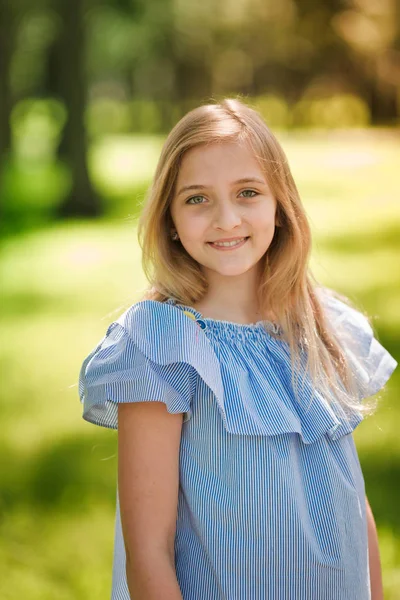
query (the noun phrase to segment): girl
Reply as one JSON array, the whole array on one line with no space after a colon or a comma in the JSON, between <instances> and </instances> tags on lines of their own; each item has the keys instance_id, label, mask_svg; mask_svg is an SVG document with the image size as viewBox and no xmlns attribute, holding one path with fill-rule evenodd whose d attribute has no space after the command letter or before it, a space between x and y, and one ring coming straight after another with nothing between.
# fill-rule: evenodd
<instances>
[{"instance_id":1,"label":"girl","mask_svg":"<svg viewBox=\"0 0 400 600\"><path fill-rule=\"evenodd\" d=\"M145 297L112 323L102 341L83 363L80 378L80 396L86 421L118 430L118 486L112 600L362 600L382 598L377 536L352 435L368 408L360 401L379 392L398 364L378 342L366 317L334 292L317 284L308 267L311 244L309 225L283 150L258 113L234 99L190 111L172 130L163 148L149 197L139 223L139 239L143 254L143 267L151 285Z\"/></svg>"}]
</instances>

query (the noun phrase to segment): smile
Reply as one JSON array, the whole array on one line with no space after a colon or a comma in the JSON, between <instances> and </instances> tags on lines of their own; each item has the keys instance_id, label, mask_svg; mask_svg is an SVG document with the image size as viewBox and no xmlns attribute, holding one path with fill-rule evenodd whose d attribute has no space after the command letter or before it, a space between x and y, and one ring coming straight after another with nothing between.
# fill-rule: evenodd
<instances>
[{"instance_id":1,"label":"smile","mask_svg":"<svg viewBox=\"0 0 400 600\"><path fill-rule=\"evenodd\" d=\"M224 250L224 251L238 248L244 245L249 238L250 237L246 237L230 242L214 242L216 243L208 242L210 246L218 250Z\"/></svg>"}]
</instances>

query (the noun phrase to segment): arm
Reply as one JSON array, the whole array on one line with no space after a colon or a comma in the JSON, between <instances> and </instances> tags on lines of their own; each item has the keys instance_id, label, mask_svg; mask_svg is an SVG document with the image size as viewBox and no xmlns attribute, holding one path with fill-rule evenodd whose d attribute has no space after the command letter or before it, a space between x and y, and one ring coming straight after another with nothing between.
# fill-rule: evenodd
<instances>
[{"instance_id":1,"label":"arm","mask_svg":"<svg viewBox=\"0 0 400 600\"><path fill-rule=\"evenodd\" d=\"M371 600L383 600L383 590L381 569L377 531L372 511L366 496L366 511L367 517L368 539L369 562L371 589Z\"/></svg>"},{"instance_id":2,"label":"arm","mask_svg":"<svg viewBox=\"0 0 400 600\"><path fill-rule=\"evenodd\" d=\"M126 552L126 572L129 591L132 599L146 598L146 600L183 600L176 576L174 555L179 479L179 451L182 421L182 414L170 414L162 402L145 402L118 404L118 484L122 527Z\"/></svg>"}]
</instances>

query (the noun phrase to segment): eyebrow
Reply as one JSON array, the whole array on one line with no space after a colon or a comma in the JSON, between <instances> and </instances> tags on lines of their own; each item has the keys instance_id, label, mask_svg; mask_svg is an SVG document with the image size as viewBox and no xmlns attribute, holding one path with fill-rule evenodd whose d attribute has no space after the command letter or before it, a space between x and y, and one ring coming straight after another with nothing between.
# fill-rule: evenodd
<instances>
[{"instance_id":1,"label":"eyebrow","mask_svg":"<svg viewBox=\"0 0 400 600\"><path fill-rule=\"evenodd\" d=\"M230 185L235 185L245 183L259 183L263 185L267 185L266 181L256 177L245 177L235 181ZM191 184L193 185L185 186L181 187L177 195L178 196L187 191L196 190L204 190L208 187L200 184Z\"/></svg>"}]
</instances>

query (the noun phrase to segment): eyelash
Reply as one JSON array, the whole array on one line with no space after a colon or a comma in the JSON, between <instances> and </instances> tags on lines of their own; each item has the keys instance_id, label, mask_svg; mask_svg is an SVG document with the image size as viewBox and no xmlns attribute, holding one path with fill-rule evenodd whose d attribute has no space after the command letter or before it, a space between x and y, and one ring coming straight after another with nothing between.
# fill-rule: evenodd
<instances>
[{"instance_id":1,"label":"eyelash","mask_svg":"<svg viewBox=\"0 0 400 600\"><path fill-rule=\"evenodd\" d=\"M246 189L242 191L241 194L244 192L250 192L254 195L250 196L242 196L245 198L253 198L258 195L258 194L259 193L254 190L248 189ZM186 204L189 204L189 201L194 199L197 198L204 198L204 196L198 195L197 195L189 198L186 202ZM203 204L201 203L193 203L196 204Z\"/></svg>"}]
</instances>

